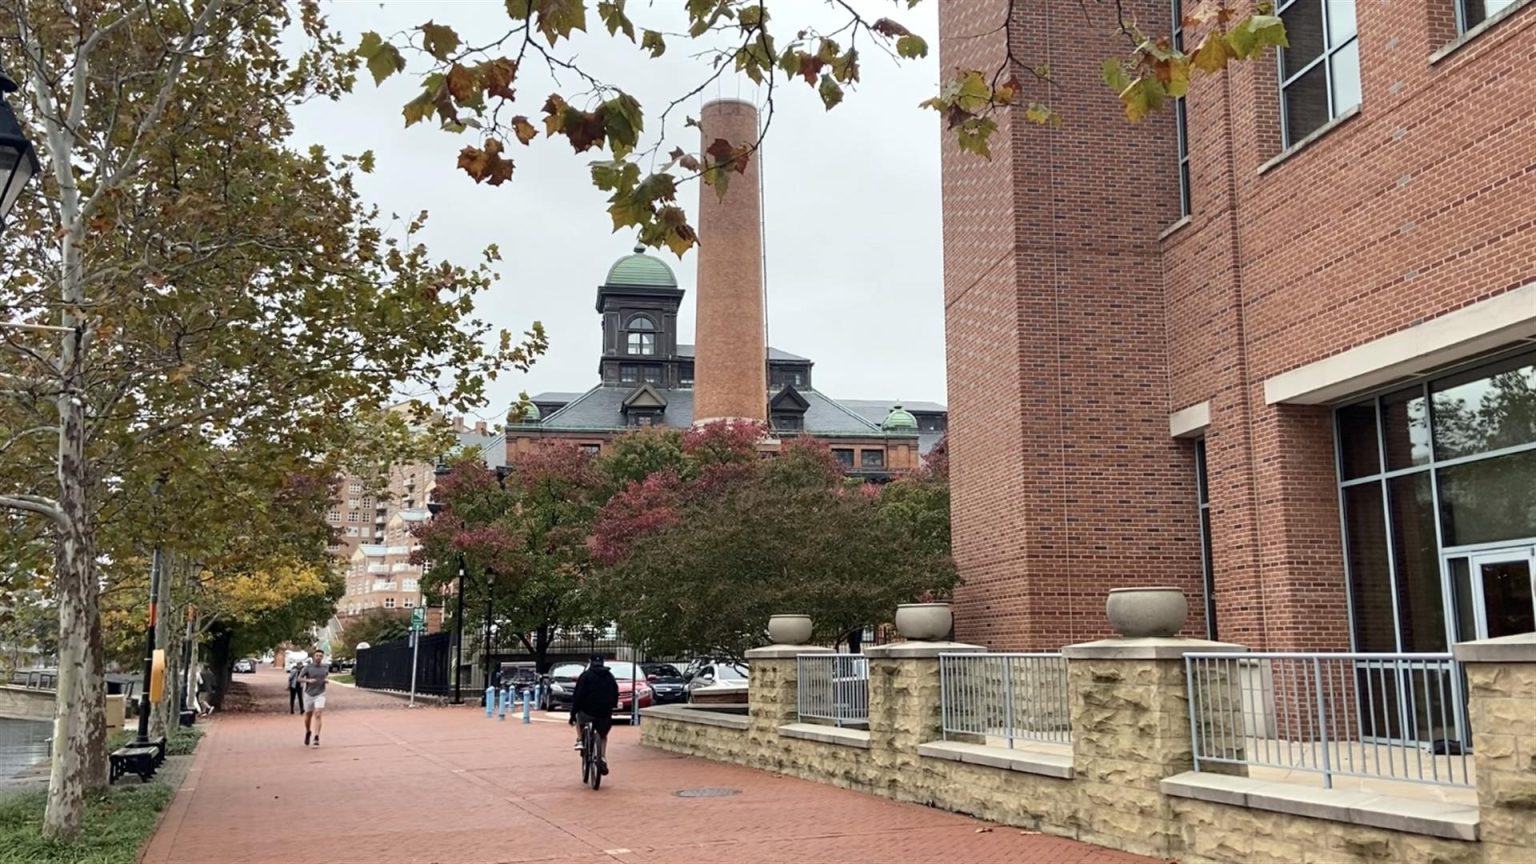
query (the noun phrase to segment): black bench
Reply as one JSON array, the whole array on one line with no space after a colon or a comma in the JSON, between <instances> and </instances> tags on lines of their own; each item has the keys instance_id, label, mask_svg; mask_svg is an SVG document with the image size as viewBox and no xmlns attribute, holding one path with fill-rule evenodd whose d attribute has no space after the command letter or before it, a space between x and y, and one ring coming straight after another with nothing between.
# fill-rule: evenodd
<instances>
[{"instance_id":1,"label":"black bench","mask_svg":"<svg viewBox=\"0 0 1536 864\"><path fill-rule=\"evenodd\" d=\"M109 782L114 783L118 779L130 773L138 775L142 782L148 782L166 758L166 739L160 738L151 741L145 745L130 745L122 747L110 754Z\"/></svg>"}]
</instances>

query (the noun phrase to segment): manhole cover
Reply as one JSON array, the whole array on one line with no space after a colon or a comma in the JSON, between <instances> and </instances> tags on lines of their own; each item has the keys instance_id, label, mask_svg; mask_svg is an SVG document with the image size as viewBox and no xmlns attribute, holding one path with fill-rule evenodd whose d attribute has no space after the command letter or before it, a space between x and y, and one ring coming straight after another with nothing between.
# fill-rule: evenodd
<instances>
[{"instance_id":1,"label":"manhole cover","mask_svg":"<svg viewBox=\"0 0 1536 864\"><path fill-rule=\"evenodd\" d=\"M676 797L689 798L708 798L733 796L739 794L740 790L725 788L697 788L679 790L673 793Z\"/></svg>"}]
</instances>

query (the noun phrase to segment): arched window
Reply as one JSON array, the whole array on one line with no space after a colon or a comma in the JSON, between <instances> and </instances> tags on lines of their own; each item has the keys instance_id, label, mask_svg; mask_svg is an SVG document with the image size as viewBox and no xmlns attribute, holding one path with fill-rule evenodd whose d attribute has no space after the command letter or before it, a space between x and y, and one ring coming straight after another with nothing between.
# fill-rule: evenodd
<instances>
[{"instance_id":1,"label":"arched window","mask_svg":"<svg viewBox=\"0 0 1536 864\"><path fill-rule=\"evenodd\" d=\"M656 326L649 318L642 316L636 316L629 321L627 329L627 353L631 355L650 356L656 354Z\"/></svg>"}]
</instances>

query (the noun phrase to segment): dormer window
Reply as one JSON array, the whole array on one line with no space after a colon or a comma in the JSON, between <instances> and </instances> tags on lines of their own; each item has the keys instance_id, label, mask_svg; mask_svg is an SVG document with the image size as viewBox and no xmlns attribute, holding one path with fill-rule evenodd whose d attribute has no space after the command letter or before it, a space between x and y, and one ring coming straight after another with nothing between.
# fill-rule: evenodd
<instances>
[{"instance_id":1,"label":"dormer window","mask_svg":"<svg viewBox=\"0 0 1536 864\"><path fill-rule=\"evenodd\" d=\"M636 316L628 322L626 337L627 353L636 356L653 356L656 352L656 326L649 318L642 316Z\"/></svg>"}]
</instances>

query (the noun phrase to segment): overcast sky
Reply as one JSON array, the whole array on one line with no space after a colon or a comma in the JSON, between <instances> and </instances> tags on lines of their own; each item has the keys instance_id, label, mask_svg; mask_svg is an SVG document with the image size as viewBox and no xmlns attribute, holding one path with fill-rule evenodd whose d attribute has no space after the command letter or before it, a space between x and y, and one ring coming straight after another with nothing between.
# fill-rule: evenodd
<instances>
[{"instance_id":1,"label":"overcast sky","mask_svg":"<svg viewBox=\"0 0 1536 864\"><path fill-rule=\"evenodd\" d=\"M887 2L855 1L871 17L890 15L927 38L934 51L926 60L897 63L866 45L862 51L862 82L835 111L825 112L816 93L802 83L775 88L775 113L763 156L770 341L774 346L814 359L817 388L835 397L945 401L937 115L916 106L937 87L935 3L908 12ZM338 103L316 102L296 112L298 142L350 153L372 148L378 160L375 174L360 178L360 192L387 212L433 214L424 240L436 255L471 264L488 243L502 248L501 280L480 301L480 314L519 333L534 319L544 322L552 348L529 373L492 382L484 418L498 421L519 391L583 390L595 384L601 335L594 294L612 261L632 250L634 234L613 232L603 193L590 186L588 163L607 155L574 154L563 139L511 145L517 165L513 181L499 188L478 187L454 166L458 149L477 141L421 125L404 130L400 107L418 91L414 76L397 76L378 89L365 73L355 93ZM710 70L677 36L661 60L649 60L625 39L612 40L593 17L594 36L579 35L573 46L584 68L634 94L650 110L697 87ZM324 6L331 23L353 43L364 30L393 34L433 18L477 39L506 31L507 20L501 0L384 3L338 0ZM518 81L519 109L543 129L539 108L549 92L583 90L569 79L559 87L531 61ZM680 341L694 342L695 258L661 252L685 290ZM675 32L686 26L678 4L631 2L627 10L639 27ZM786 16L800 15L793 25L837 26L836 12L819 3L791 0L775 7L782 40L790 34ZM695 117L706 95L761 100L763 93L729 75L686 112ZM668 124L666 148L699 149L698 135L675 114ZM690 185L680 197L691 213L696 211L698 190ZM648 126L646 147L658 131Z\"/></svg>"}]
</instances>

